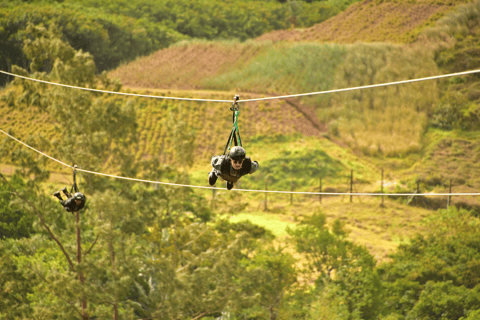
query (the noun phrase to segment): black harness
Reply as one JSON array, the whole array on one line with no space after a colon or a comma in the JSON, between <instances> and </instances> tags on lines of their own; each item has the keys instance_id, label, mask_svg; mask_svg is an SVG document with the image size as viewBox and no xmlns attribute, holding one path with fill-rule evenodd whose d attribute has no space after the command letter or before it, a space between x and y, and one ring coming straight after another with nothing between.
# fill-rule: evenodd
<instances>
[{"instance_id":1,"label":"black harness","mask_svg":"<svg viewBox=\"0 0 480 320\"><path fill-rule=\"evenodd\" d=\"M235 95L234 101L232 107L229 109L233 111L233 127L228 139L227 143L225 147L223 155L226 155L230 148L232 140L233 140L235 146L242 146L239 130L238 125L239 106L238 104L239 96Z\"/></svg>"}]
</instances>

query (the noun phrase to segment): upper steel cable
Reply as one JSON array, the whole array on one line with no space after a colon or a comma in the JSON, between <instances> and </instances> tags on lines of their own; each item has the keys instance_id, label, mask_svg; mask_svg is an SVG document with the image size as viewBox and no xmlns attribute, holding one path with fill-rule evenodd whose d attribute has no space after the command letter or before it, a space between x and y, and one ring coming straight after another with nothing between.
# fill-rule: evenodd
<instances>
[{"instance_id":1,"label":"upper steel cable","mask_svg":"<svg viewBox=\"0 0 480 320\"><path fill-rule=\"evenodd\" d=\"M404 80L385 83L345 88L298 94L249 99L242 100L238 100L238 102L249 102L267 100L307 96L341 92L357 90L380 87L403 84L438 79L471 74L480 73L480 70L469 70L471 71L466 71L448 74L427 77L421 78ZM0 70L0 73L28 80L59 86L76 89L104 93L115 94L119 95L141 97L161 99L192 101L205 102L214 102L229 103L232 101L230 100L201 99L191 98L169 97L152 95L148 95L129 93L104 90L74 86L51 82L23 76Z\"/></svg>"},{"instance_id":2,"label":"upper steel cable","mask_svg":"<svg viewBox=\"0 0 480 320\"><path fill-rule=\"evenodd\" d=\"M159 99L178 100L188 101L207 102L222 102L222 103L226 102L231 103L231 100L226 100L204 99L190 98L172 97L138 94L131 93L112 91L104 90L75 86L58 83L37 79L23 76L15 74L0 70L0 73L28 80L47 84L69 88L88 91L95 92L113 94L119 95L140 97L153 98Z\"/></svg>"},{"instance_id":3,"label":"upper steel cable","mask_svg":"<svg viewBox=\"0 0 480 320\"><path fill-rule=\"evenodd\" d=\"M344 195L367 196L441 196L479 196L480 193L360 193L346 192L342 193L334 192L313 192L291 191L260 190L249 189L232 189L231 191L247 192L268 193L291 194L318 195ZM52 160L72 169L75 168L75 170L91 174L126 180L140 182L164 185L180 187L184 187L204 189L226 190L225 188L221 188L202 186L172 183L126 177L102 173L83 169L69 165L42 152L28 145L0 129L0 132L19 143L40 154L47 157Z\"/></svg>"},{"instance_id":4,"label":"upper steel cable","mask_svg":"<svg viewBox=\"0 0 480 320\"><path fill-rule=\"evenodd\" d=\"M19 143L32 150L50 159L63 165L73 169L74 167L67 164L44 153L32 147L16 138L12 136L6 132L0 129L0 132Z\"/></svg>"},{"instance_id":5,"label":"upper steel cable","mask_svg":"<svg viewBox=\"0 0 480 320\"><path fill-rule=\"evenodd\" d=\"M347 88L339 89L335 89L323 91L307 93L299 94L287 95L271 97L248 99L240 101L238 102L247 102L267 100L276 99L281 99L304 96L325 94L357 90L395 85L409 83L418 82L437 79L458 76L467 75L469 74L480 73L480 70L471 70L462 72L448 74L433 76L421 78L405 80L391 82L379 84L367 85Z\"/></svg>"}]
</instances>

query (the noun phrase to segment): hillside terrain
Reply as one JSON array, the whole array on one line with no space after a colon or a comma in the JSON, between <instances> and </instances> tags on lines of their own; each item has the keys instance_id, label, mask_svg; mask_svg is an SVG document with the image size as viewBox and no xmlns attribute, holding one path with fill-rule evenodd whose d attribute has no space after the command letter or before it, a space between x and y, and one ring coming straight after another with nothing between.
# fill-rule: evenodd
<instances>
[{"instance_id":1,"label":"hillside terrain","mask_svg":"<svg viewBox=\"0 0 480 320\"><path fill-rule=\"evenodd\" d=\"M480 191L480 78L479 74L331 94L316 94L320 91L376 84L480 68L480 1L424 0L240 1L164 0L48 1L32 1L18 9L13 1L4 2L4 23L13 19L12 39L21 35L24 59L11 72L44 80L103 90L155 95L157 99L79 90L16 78L0 90L0 128L50 156L45 158L4 135L0 141L0 319L182 319L426 320L475 320L480 318L480 198L468 196L436 196L427 193ZM311 92L304 96L239 102L239 130L248 156L260 163L260 170L242 178L231 192L220 179L213 190L207 187L211 156L223 153L232 124L231 100L237 93L241 100ZM73 185L74 178L87 198L86 207L70 215L51 193ZM161 100L161 96L224 100L228 102ZM133 41L118 53L116 40L127 40ZM264 33L294 25L307 27ZM386 193L390 195L349 195L345 193ZM94 44L92 53L77 45ZM29 16L37 17L36 23L27 23ZM89 23L75 32L80 21ZM66 18L75 10L79 13L70 20ZM101 70L95 65L101 56ZM243 10L233 19L234 10Z\"/></svg>"},{"instance_id":2,"label":"hillside terrain","mask_svg":"<svg viewBox=\"0 0 480 320\"><path fill-rule=\"evenodd\" d=\"M0 63L3 70L11 70L13 65L27 66L27 59L22 49L25 29L30 25L41 25L47 28L55 26L60 28L63 37L73 48L93 54L97 71L111 70L122 63L169 46L183 39L237 39L242 41L254 38L269 31L289 28L290 26L306 27L325 20L343 10L350 4L359 0L347 0L323 2L300 1L295 3L271 0L240 1L200 0L134 0L130 1L114 0L101 1L79 0L54 1L34 0L19 2L15 0L5 0L0 3L1 16L0 24L5 36L0 41ZM12 80L2 74L0 78L0 85ZM44 67L49 69L48 62Z\"/></svg>"},{"instance_id":3,"label":"hillside terrain","mask_svg":"<svg viewBox=\"0 0 480 320\"><path fill-rule=\"evenodd\" d=\"M295 44L274 43L275 32L245 43L230 41L211 42L203 41L183 42L119 67L108 74L111 79L119 79L125 89L143 94L228 99L239 93L243 99L272 95L324 90L347 85L337 80L335 73L339 63L331 58L352 54L384 54L388 58L390 50L400 63L417 64L419 71L410 71L410 77L434 75L431 58L420 56L425 61L412 62L409 56L417 51L400 47L343 47ZM445 192L451 179L457 192L476 190L480 180L474 176L468 180L462 179L464 170L471 162L469 154L457 150L455 157L461 157L466 165L436 172L440 162L446 165L452 161L452 152L441 157L433 151L429 157L437 165L432 165L426 160L419 161L425 148L431 143L430 149L442 149L442 140L437 137L425 139L422 135L426 127L426 115L402 107L388 116L398 124L385 123L394 130L386 135L381 127L376 131L362 124L370 121L378 126L385 120L338 113L338 104L344 104L350 96L341 94L340 98L321 96L317 99L292 99L250 103L241 107L240 124L243 141L253 156L266 160L265 174L272 174L276 162L268 163L269 155L259 150L272 147L269 143L257 143L270 136L286 136L287 144L299 134L306 137L328 138L341 148L347 148L373 164L373 170L354 172L364 192L378 191L378 174L383 166L399 190L409 192L416 189L416 181L420 181L422 190ZM193 156L207 164L211 155L223 152L232 116L227 106L213 103L169 102L156 103L143 99L135 99L139 130L138 140L133 148L137 161L158 158L162 163L170 164L181 158L182 150L190 143L194 144ZM397 16L406 16L415 11L417 18L409 23L409 32L423 30L443 13L453 9L453 3L448 1L435 3L421 2L383 2L377 5L370 0L352 6L340 15L309 29L308 33L329 34L323 28L337 21L349 21L349 26L369 20L360 18L367 14L383 16L385 25L391 25L390 21L398 21ZM28 131L21 126L31 126L21 113L2 108L8 112L2 117L4 126L16 123L14 131L21 140ZM405 89L377 90L367 94L368 99L394 92L398 95L410 95L410 99L418 99L411 95L412 89L425 92L439 89L425 85L411 85ZM194 182L204 184L203 172L209 170L207 165L201 165L196 161L192 171ZM383 82L403 79L403 73L389 61L383 73L397 73L394 78L384 78ZM188 129L191 134L185 136L185 146L175 146L177 139L169 131ZM318 182L299 179L297 184L301 190L317 191ZM455 198L452 203L461 203L470 207L478 207L478 201L470 198ZM262 188L263 178L259 177L243 186L247 188ZM381 34L372 31L357 35L356 40L344 42L370 41L368 33ZM289 188L289 183L274 180L272 187L282 190ZM47 128L51 120L34 118L37 125ZM350 28L341 28L340 39L348 39ZM348 176L351 165L345 165L339 177ZM258 72L267 76L264 80L254 80ZM301 169L304 174L311 175L317 169ZM475 144L475 137L465 137L467 144ZM342 187L336 187L325 181L325 185L339 191ZM430 204L435 207L445 205L443 198L439 204ZM398 59L400 52L404 52L406 58ZM380 14L375 11L386 13L397 12L396 15ZM332 111L325 109L324 104L331 105ZM345 115L349 120L342 124L341 120ZM406 31L396 35L401 40ZM321 70L312 66L322 63ZM352 124L356 129L355 135L351 133ZM259 41L271 36L271 41ZM331 184L338 180L334 174ZM253 83L241 83L253 79ZM302 80L306 73L308 81ZM280 52L288 53L283 57ZM299 176L300 171L292 174ZM362 29L357 25L354 29Z\"/></svg>"},{"instance_id":4,"label":"hillside terrain","mask_svg":"<svg viewBox=\"0 0 480 320\"><path fill-rule=\"evenodd\" d=\"M149 88L196 89L202 87L202 80L222 74L239 68L272 48L271 42L285 41L353 44L359 42L383 42L400 44L413 42L421 31L430 26L447 12L454 10L456 6L469 2L468 0L460 1L383 1L368 0L351 5L348 9L324 22L308 28L298 29L273 31L256 38L256 42L268 42L263 44L248 42L244 45L234 42L227 43L215 42L211 43L199 42L175 45L166 49L160 50L148 56L139 58L135 61L119 67L109 73L112 78L118 78L124 86L136 88Z\"/></svg>"},{"instance_id":5,"label":"hillside terrain","mask_svg":"<svg viewBox=\"0 0 480 320\"><path fill-rule=\"evenodd\" d=\"M363 1L351 6L344 12L324 22L305 29L276 31L259 36L255 42L185 42L157 52L120 67L109 73L110 77L119 79L125 86L132 89L147 88L179 89L187 91L168 91L183 95L209 91L214 94L215 90L230 90L231 95L239 93L245 100L253 93L257 96L299 93L345 87L349 84L334 80L338 78L332 70L337 68L331 58L356 50L364 50L371 55L377 55L384 50L392 50L398 61L398 67L392 67L393 61L386 64L384 73L396 73L398 77L359 81L357 85L392 81L438 74L442 72L429 57L423 57L416 52L421 51L422 43L405 46L401 43L414 43L422 32L430 27L446 13L454 11L463 2L451 1L417 1L413 2L391 1ZM374 155L369 161L375 164L377 173L383 166L395 182L393 190L409 192L420 187L420 191L448 192L450 182L455 192L475 192L480 186L478 175L464 175L468 168L476 168L475 156L477 140L476 135L452 135L424 134L427 129L425 114L413 112L409 109L401 108L390 118L399 120L392 135L384 133L384 127L375 132L371 126L378 126L385 120L374 118L370 120L364 116L357 121L354 116L333 111L333 115L327 117L324 104L344 104L355 95L343 95L339 97L321 97L317 99L302 99L295 102L297 110L310 110L295 117L298 121L313 122L322 128L323 136L327 136L340 146L349 148L367 158ZM250 146L254 156L260 155L248 137L264 133L251 131L250 124L261 121L263 129L268 122L276 123L279 119L271 110L264 114L254 105L246 104L243 109L250 113L241 115L240 121L245 127L242 131L246 144ZM404 89L378 90L365 94L370 99L387 94L402 95L399 90L410 92L410 99L419 99L412 96L411 92L438 92L439 87L430 87L426 86L411 85ZM324 47L323 42L350 44L359 42L372 43L384 42L395 43L400 47L380 48L377 43L365 48L345 47L340 49ZM449 199L452 203L477 210L480 206L479 200L468 196ZM446 207L447 199L434 198L419 200L419 205L434 208ZM378 190L375 186L379 178L363 174L362 178L367 182L361 188L366 191ZM209 170L207 165L197 165L194 170L195 181L201 184L204 178L202 172ZM201 150L210 150L201 155L205 162L215 149L220 152L219 146L207 149L203 143L198 145ZM386 257L388 251L380 246L372 249L377 258ZM247 183L243 188L262 187L255 183ZM305 189L316 182L297 183ZM304 41L317 43L316 47L301 45ZM308 81L317 85L311 87L298 85ZM288 184L276 185L279 190L289 189ZM370 121L370 128L361 133L361 128ZM355 223L349 218L346 222L352 229ZM284 130L280 134L291 134L298 131ZM349 132L353 124L356 128L355 136ZM313 80L318 73L323 73L325 77ZM341 119L345 116L350 120L342 125ZM408 56L417 55L417 64ZM228 121L222 124L218 122L219 127L228 127ZM312 66L324 64L323 70ZM288 104L280 104L282 109L289 108ZM279 205L278 210L283 211L285 205ZM208 141L213 141L207 130ZM439 94L430 101L437 101ZM409 64L407 76L405 64ZM343 168L345 177L348 169ZM406 58L400 58L406 52ZM311 187L306 190L316 191Z\"/></svg>"},{"instance_id":6,"label":"hillside terrain","mask_svg":"<svg viewBox=\"0 0 480 320\"><path fill-rule=\"evenodd\" d=\"M451 11L458 5L468 1L384 1L368 0L351 5L347 10L323 22L308 28L289 30L279 30L264 34L255 40L260 41L304 41L308 41L338 43L375 42L398 43L408 43L414 41L419 32L432 24L447 12Z\"/></svg>"},{"instance_id":7,"label":"hillside terrain","mask_svg":"<svg viewBox=\"0 0 480 320\"><path fill-rule=\"evenodd\" d=\"M135 61L121 66L109 72L109 76L120 80L123 86L130 88L175 89L192 90L202 88L202 80L233 70L253 59L258 55L266 51L269 47L250 42L243 44L234 41L230 42L205 42L177 44L167 49L158 51L148 56L139 58Z\"/></svg>"},{"instance_id":8,"label":"hillside terrain","mask_svg":"<svg viewBox=\"0 0 480 320\"><path fill-rule=\"evenodd\" d=\"M345 84L335 80L335 70L339 65L331 58L348 55L351 48L340 48L332 46L272 43L276 33L269 33L254 41L243 43L232 41L211 42L203 41L183 42L124 65L110 72L108 77L120 80L125 89L143 94L230 99L237 93L244 99L260 97L266 94L286 94L331 89ZM270 100L245 104L241 106L240 125L244 144L248 146L252 156L263 160L264 176L274 174L275 158L260 150L272 147L271 143L260 142L271 136L286 136L286 145L299 134L304 137L329 138L339 147L346 147L362 157L389 153L390 157L374 157L367 160L374 164L370 170L356 170L355 179L362 182L356 187L368 192L378 191L379 172L383 166L397 187L403 186L400 191L415 191L415 181L420 181L422 189L446 192L449 180L453 180L455 191L472 191L479 186L479 179L462 180L463 166L434 172L441 162L448 166L452 159L452 153L446 153L442 140L435 138L425 140L422 135L425 129L425 114L399 108L403 118L394 128L408 127L399 140L397 128L391 136L366 128L362 134L358 121L371 121L377 125L383 121L375 118L352 118L343 126L335 114L325 117L325 106L319 109L318 105L330 104L337 109L335 100L343 104L349 95L339 99L335 97L319 97L320 100L304 99ZM195 183L204 184L204 172L209 171L208 164L211 155L222 153L232 117L227 104L183 102L179 103L162 102L158 103L136 98L135 105L139 130L138 140L133 147L137 161L159 158L160 162L170 164L181 158L182 150L192 142L194 146L193 156L198 159L191 171ZM383 23L390 25L389 21L399 21L395 17L417 12L416 19L409 23L409 30L422 30L443 13L453 9L451 1L438 4L385 2L375 5L369 0L362 4L353 5L342 14L310 29L309 33L328 34L323 28L337 21L347 20L349 27L366 20L359 17L378 14L384 18ZM287 173L297 177L296 185L302 190L317 191L319 170L305 166L297 172ZM8 112L2 119L4 125L15 123L14 131L21 140L28 131L24 126L32 127L22 113L3 108ZM398 57L400 51L406 52L403 63L415 65L407 56L416 50L385 46L353 49L364 50L369 54L392 51ZM348 175L352 165L345 164L340 171L324 181L324 185L336 192L349 186L334 186ZM433 144L430 148L444 150L442 158L434 150L429 158L438 163L432 166L427 160L420 161L412 168L419 158L417 154L429 140ZM170 134L170 130L190 131L181 146L174 146L179 140ZM452 203L460 203L469 207L478 207L478 201L470 198L454 198ZM244 182L243 188L263 188L263 177L257 177L250 182ZM419 62L425 70L416 76L433 75L429 58L421 57L429 62ZM48 123L55 123L44 116L40 119L31 118L48 133ZM284 190L289 188L287 181L272 181L270 188ZM461 157L467 167L472 157L458 150L454 156ZM404 92L432 90L427 86L409 86ZM243 84L242 81L254 79L259 72L267 75L266 79ZM369 42L369 31L358 35L355 40ZM396 91L375 90L368 97L373 97ZM341 28L341 39L349 39L349 28ZM322 70L311 67L327 57L331 62L323 61ZM403 73L394 69L399 76L383 80L402 80ZM349 127L354 123L357 127L355 136L351 135ZM312 176L313 181L303 179L300 172ZM438 204L430 203L432 207L445 206L444 199ZM300 148L312 149L313 140ZM411 155L404 158L395 155L405 152ZM398 12L395 16L377 12ZM467 138L467 143L476 143L473 137ZM333 150L330 155L334 160L338 151ZM391 71L392 65L390 61L384 68ZM373 139L371 143L364 146L357 145ZM293 156L290 160L283 165L292 166ZM301 79L308 74L309 83ZM272 41L259 41L270 36ZM387 250L382 253L376 257L385 257ZM396 34L400 40L405 32ZM395 139L395 144L391 144L388 139ZM324 77L315 80L319 73ZM402 148L402 138L406 144ZM281 52L289 53L282 57ZM411 115L405 118L405 112ZM312 158L316 162L323 160Z\"/></svg>"}]
</instances>

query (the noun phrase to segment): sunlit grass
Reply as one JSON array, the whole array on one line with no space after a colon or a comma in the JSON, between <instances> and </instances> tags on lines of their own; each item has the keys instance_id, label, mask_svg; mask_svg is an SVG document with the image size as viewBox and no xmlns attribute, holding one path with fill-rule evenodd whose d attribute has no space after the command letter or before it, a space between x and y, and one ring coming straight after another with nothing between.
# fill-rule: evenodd
<instances>
[{"instance_id":1,"label":"sunlit grass","mask_svg":"<svg viewBox=\"0 0 480 320\"><path fill-rule=\"evenodd\" d=\"M235 88L240 91L261 92L271 94L282 94L303 93L330 89L334 80L333 76L336 67L346 53L344 47L336 45L329 45L313 43L300 43L302 44L278 45L274 46L267 52L257 57L247 65L242 68L232 70L220 75L204 80L204 86L213 89L220 89ZM328 97L320 96L313 99L317 103L325 102Z\"/></svg>"},{"instance_id":2,"label":"sunlit grass","mask_svg":"<svg viewBox=\"0 0 480 320\"><path fill-rule=\"evenodd\" d=\"M234 215L230 216L229 219L232 222L238 222L242 221L247 220L272 232L276 237L283 238L288 235L286 231L287 227L293 228L297 224L290 222L285 221L277 215L261 212L257 212L255 213L241 213Z\"/></svg>"},{"instance_id":3,"label":"sunlit grass","mask_svg":"<svg viewBox=\"0 0 480 320\"><path fill-rule=\"evenodd\" d=\"M365 245L378 261L384 261L388 259L388 255L396 251L398 245L407 243L418 233L423 234L425 230L424 219L436 213L430 210L412 207L389 199L385 199L383 208L381 204L381 197L354 197L351 203L348 197L339 196L323 198L322 204L314 197L295 196L293 204L290 204L289 199L269 197L268 211L264 211L263 200L256 201L252 199L244 211L232 213L227 215L231 222L236 222L248 220L271 231L282 243L288 236L286 231L287 227L294 228L305 216L309 216L315 211L319 210L327 216L327 225L331 225L335 219L339 219L344 222L351 241L361 245Z\"/></svg>"}]
</instances>

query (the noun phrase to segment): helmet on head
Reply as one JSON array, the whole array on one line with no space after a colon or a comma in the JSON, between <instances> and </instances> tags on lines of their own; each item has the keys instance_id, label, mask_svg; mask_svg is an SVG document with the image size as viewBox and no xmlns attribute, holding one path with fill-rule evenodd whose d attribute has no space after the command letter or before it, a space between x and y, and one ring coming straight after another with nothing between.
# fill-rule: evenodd
<instances>
[{"instance_id":1,"label":"helmet on head","mask_svg":"<svg viewBox=\"0 0 480 320\"><path fill-rule=\"evenodd\" d=\"M244 148L239 146L235 146L230 149L229 154L230 159L237 160L241 160L245 159L246 153L246 152Z\"/></svg>"},{"instance_id":2,"label":"helmet on head","mask_svg":"<svg viewBox=\"0 0 480 320\"><path fill-rule=\"evenodd\" d=\"M73 197L76 200L85 200L85 196L81 193L80 192L76 192Z\"/></svg>"}]
</instances>

